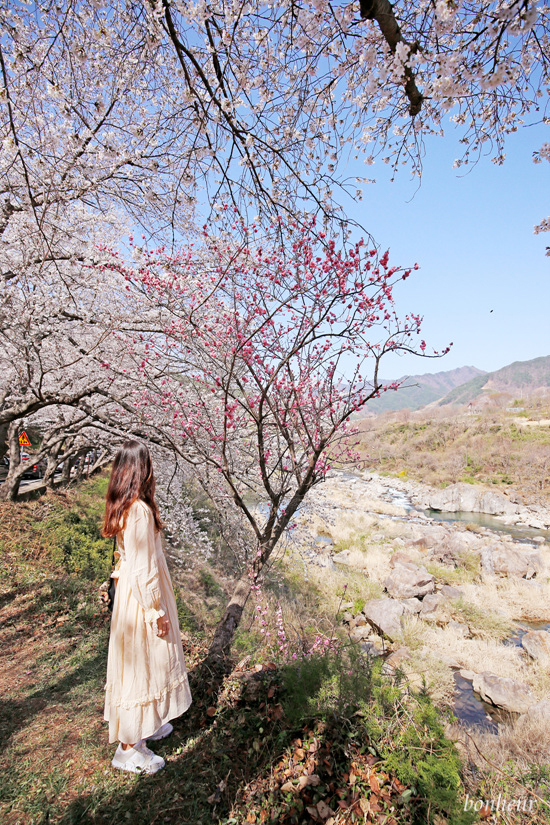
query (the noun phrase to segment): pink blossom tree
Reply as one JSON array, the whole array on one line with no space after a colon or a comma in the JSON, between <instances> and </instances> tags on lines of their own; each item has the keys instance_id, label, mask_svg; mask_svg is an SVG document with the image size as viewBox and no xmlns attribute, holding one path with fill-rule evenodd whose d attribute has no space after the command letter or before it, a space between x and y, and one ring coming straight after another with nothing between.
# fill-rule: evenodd
<instances>
[{"instance_id":1,"label":"pink blossom tree","mask_svg":"<svg viewBox=\"0 0 550 825\"><path fill-rule=\"evenodd\" d=\"M267 562L311 488L322 482L331 465L344 466L354 460L352 416L374 397L393 388L381 384L378 365L386 353L400 351L425 353L425 343L420 340L420 318L412 314L399 321L393 307L393 287L411 273L390 265L387 253L380 258L361 241L344 251L329 237L314 241L303 225L279 226L285 249L261 241L258 226L245 227L236 219L225 238L214 238L204 231L201 245L184 249L174 257L158 251L139 250L135 267L129 269L115 257L112 265L142 294L143 312L149 307L161 307L163 326L128 340L132 349L137 338L149 355L135 364L142 385L128 414L139 414L157 433L162 429L178 454L193 466L195 476L218 507L232 503L248 528L248 546L243 547L243 571L212 642L212 656L226 655L252 585ZM167 365L161 375L158 368L159 360Z\"/></svg>"}]
</instances>

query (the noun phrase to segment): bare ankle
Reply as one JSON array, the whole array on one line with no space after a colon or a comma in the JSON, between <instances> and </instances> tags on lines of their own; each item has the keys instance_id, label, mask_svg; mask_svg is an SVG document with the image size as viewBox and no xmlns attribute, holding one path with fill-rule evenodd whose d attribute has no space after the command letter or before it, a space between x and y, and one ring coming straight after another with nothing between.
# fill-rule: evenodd
<instances>
[{"instance_id":1,"label":"bare ankle","mask_svg":"<svg viewBox=\"0 0 550 825\"><path fill-rule=\"evenodd\" d=\"M132 748L133 748L135 743L133 744L129 744L121 743L122 749L125 750Z\"/></svg>"}]
</instances>

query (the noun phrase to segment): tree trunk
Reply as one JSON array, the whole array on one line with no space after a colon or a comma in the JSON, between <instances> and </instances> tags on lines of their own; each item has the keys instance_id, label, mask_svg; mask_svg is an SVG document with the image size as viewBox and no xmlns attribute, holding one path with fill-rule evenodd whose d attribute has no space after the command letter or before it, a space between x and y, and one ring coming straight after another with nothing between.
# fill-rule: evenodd
<instances>
[{"instance_id":1,"label":"tree trunk","mask_svg":"<svg viewBox=\"0 0 550 825\"><path fill-rule=\"evenodd\" d=\"M71 476L71 471L75 460L75 456L74 455L70 456L66 456L64 460L63 468L60 482L62 486L66 486L70 482Z\"/></svg>"},{"instance_id":2,"label":"tree trunk","mask_svg":"<svg viewBox=\"0 0 550 825\"><path fill-rule=\"evenodd\" d=\"M239 579L228 604L223 617L216 628L208 653L207 660L210 665L216 668L222 668L228 661L232 642L242 616L246 602L251 591L251 579L248 572Z\"/></svg>"},{"instance_id":3,"label":"tree trunk","mask_svg":"<svg viewBox=\"0 0 550 825\"><path fill-rule=\"evenodd\" d=\"M231 645L236 631L240 623L246 602L251 591L252 583L256 581L263 568L269 560L278 541L308 492L318 482L314 470L318 455L311 460L311 465L299 488L295 492L287 506L283 515L276 525L272 524L265 527L270 537L265 536L260 541L253 561L247 572L238 580L222 619L216 628L205 663L209 667L215 670L225 669L229 662Z\"/></svg>"},{"instance_id":4,"label":"tree trunk","mask_svg":"<svg viewBox=\"0 0 550 825\"><path fill-rule=\"evenodd\" d=\"M59 447L48 455L46 468L43 479L46 486L51 489L54 485L54 479L55 473L59 464L59 459L60 447Z\"/></svg>"},{"instance_id":5,"label":"tree trunk","mask_svg":"<svg viewBox=\"0 0 550 825\"><path fill-rule=\"evenodd\" d=\"M20 466L21 462L20 454L19 435L19 421L16 420L9 423L7 440L8 444L8 455L10 464L8 474L4 482L0 487L0 500L9 501L15 501L17 496L22 475L24 471Z\"/></svg>"}]
</instances>

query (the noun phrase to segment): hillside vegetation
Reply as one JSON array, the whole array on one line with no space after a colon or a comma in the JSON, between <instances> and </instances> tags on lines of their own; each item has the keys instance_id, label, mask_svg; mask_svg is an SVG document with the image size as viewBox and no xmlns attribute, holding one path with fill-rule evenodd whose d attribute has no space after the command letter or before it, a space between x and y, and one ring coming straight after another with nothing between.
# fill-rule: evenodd
<instances>
[{"instance_id":1,"label":"hillside vegetation","mask_svg":"<svg viewBox=\"0 0 550 825\"><path fill-rule=\"evenodd\" d=\"M377 417L360 423L360 452L368 468L376 471L408 475L412 478L437 486L460 482L481 483L509 487L533 500L547 498L550 491L550 398L517 399L501 393L495 393L484 407L471 411L442 408L411 413L407 411Z\"/></svg>"},{"instance_id":2,"label":"hillside vegetation","mask_svg":"<svg viewBox=\"0 0 550 825\"><path fill-rule=\"evenodd\" d=\"M452 389L439 403L443 405L452 404L467 404L490 396L490 394L498 392L529 396L538 390L550 388L550 356L544 356L532 360L512 363L499 370L474 377L465 383Z\"/></svg>"},{"instance_id":3,"label":"hillside vegetation","mask_svg":"<svg viewBox=\"0 0 550 825\"><path fill-rule=\"evenodd\" d=\"M390 391L384 393L377 399L373 399L369 402L367 412L378 414L394 410L406 409L415 410L440 400L451 391L464 385L477 377L483 379L486 374L472 366L466 366L457 369L430 374L407 376L398 380L404 382L398 392ZM381 379L383 384L389 384L393 382L385 379Z\"/></svg>"}]
</instances>

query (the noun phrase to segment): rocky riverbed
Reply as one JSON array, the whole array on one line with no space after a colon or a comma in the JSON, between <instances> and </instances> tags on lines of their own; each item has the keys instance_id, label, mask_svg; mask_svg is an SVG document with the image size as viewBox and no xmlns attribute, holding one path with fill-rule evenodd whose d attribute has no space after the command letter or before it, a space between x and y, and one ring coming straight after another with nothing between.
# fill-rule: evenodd
<instances>
[{"instance_id":1,"label":"rocky riverbed","mask_svg":"<svg viewBox=\"0 0 550 825\"><path fill-rule=\"evenodd\" d=\"M299 519L315 544L309 552L311 560L324 567L344 569L361 578L364 598L345 605L344 621L351 637L370 655L384 655L386 669L401 668L413 683L427 683L440 701L453 703L457 684L469 685L486 709L490 707L515 714L539 714L550 723L550 549L546 531L550 526L550 510L523 502L512 492L508 495L462 483L441 491L404 479L384 478L371 474L353 475L334 471L314 494L312 505ZM496 517L505 529L511 525L519 529L512 535L463 521L440 521L422 511L471 512Z\"/></svg>"}]
</instances>

